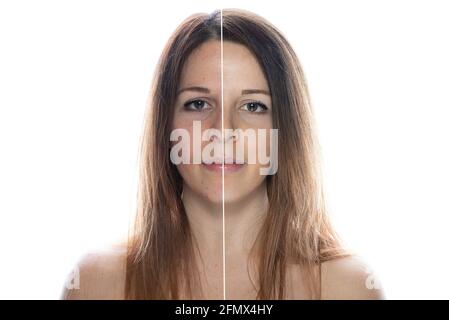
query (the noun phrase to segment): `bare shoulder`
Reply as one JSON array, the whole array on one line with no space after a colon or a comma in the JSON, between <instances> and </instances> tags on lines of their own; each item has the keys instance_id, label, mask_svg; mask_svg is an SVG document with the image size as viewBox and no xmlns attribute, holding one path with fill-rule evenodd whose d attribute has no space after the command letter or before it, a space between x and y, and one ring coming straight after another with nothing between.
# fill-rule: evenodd
<instances>
[{"instance_id":1,"label":"bare shoulder","mask_svg":"<svg viewBox=\"0 0 449 320\"><path fill-rule=\"evenodd\" d=\"M93 299L97 300L114 299L124 299L124 291L126 264L126 248L125 244L117 244L106 248L85 254L74 267L65 284L61 297L62 299L73 300L88 300Z\"/></svg>"},{"instance_id":2,"label":"bare shoulder","mask_svg":"<svg viewBox=\"0 0 449 320\"><path fill-rule=\"evenodd\" d=\"M321 295L323 300L376 300L385 299L385 295L379 280L375 275L373 271L360 256L354 255L339 258L321 263L322 289Z\"/></svg>"}]
</instances>

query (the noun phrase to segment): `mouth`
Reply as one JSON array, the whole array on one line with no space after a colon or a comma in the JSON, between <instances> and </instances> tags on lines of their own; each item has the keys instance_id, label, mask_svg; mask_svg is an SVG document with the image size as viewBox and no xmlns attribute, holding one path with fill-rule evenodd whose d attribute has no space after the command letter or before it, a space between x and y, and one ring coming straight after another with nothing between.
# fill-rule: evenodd
<instances>
[{"instance_id":1,"label":"mouth","mask_svg":"<svg viewBox=\"0 0 449 320\"><path fill-rule=\"evenodd\" d=\"M224 172L225 173L231 173L236 172L242 169L245 165L245 163L236 163L236 160L232 159L225 159L224 164L222 160L218 160L213 162L209 164L203 162L202 164L207 170L220 173Z\"/></svg>"}]
</instances>

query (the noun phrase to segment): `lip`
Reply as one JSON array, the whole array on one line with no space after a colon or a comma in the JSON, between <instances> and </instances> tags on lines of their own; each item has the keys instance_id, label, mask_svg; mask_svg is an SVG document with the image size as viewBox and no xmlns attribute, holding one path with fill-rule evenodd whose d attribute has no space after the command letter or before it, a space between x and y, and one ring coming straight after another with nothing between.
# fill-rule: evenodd
<instances>
[{"instance_id":1,"label":"lip","mask_svg":"<svg viewBox=\"0 0 449 320\"><path fill-rule=\"evenodd\" d=\"M214 172L219 172L220 174L223 170L225 174L226 173L231 173L239 171L246 164L227 163L223 164L219 163L215 163L209 164L202 163L203 166L207 169Z\"/></svg>"}]
</instances>

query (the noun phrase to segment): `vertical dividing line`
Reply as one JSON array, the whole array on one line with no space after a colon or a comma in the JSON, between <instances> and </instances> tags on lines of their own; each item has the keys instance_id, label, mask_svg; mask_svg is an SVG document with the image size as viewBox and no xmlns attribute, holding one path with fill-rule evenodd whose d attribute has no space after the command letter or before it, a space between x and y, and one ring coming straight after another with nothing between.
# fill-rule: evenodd
<instances>
[{"instance_id":1,"label":"vertical dividing line","mask_svg":"<svg viewBox=\"0 0 449 320\"><path fill-rule=\"evenodd\" d=\"M224 119L224 94L223 85L224 87L223 78L223 11L224 10L220 9L220 48L221 76L221 114L222 148L222 153L223 157L222 162L222 240L223 278L223 300L226 300L226 255L225 248L226 250L225 241L225 219L224 184L224 170L225 150Z\"/></svg>"}]
</instances>

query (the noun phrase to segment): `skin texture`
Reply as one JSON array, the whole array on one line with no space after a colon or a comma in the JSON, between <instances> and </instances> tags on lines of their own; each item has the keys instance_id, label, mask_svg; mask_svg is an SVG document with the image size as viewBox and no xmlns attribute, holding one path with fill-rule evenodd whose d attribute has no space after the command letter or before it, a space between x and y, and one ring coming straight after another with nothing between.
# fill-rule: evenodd
<instances>
[{"instance_id":1,"label":"skin texture","mask_svg":"<svg viewBox=\"0 0 449 320\"><path fill-rule=\"evenodd\" d=\"M61 299L78 300L87 300L91 299L100 300L118 300L124 298L123 292L124 286L124 269L125 253L124 248L119 248L115 247L105 251L90 253L84 256L77 265L80 271L80 284L79 289L74 289L68 290L64 288L61 295ZM360 257L348 257L326 262L322 264L322 300L371 300L386 299L382 289L366 289L365 284L368 275L366 272L367 265ZM289 286L292 293L288 299L304 299L303 288L296 269L292 268L290 273L291 275ZM206 299L212 299L209 295Z\"/></svg>"},{"instance_id":2,"label":"skin texture","mask_svg":"<svg viewBox=\"0 0 449 320\"><path fill-rule=\"evenodd\" d=\"M271 103L270 95L259 93L241 93L246 90L262 90L269 92L268 84L258 63L248 50L243 46L229 42L224 43L223 74L224 91L223 96L223 107L221 103L221 66L220 41L209 41L198 48L190 55L184 67L180 83L180 92L176 103L173 124L173 129L180 128L186 129L193 138L193 121L201 121L201 130L210 129L222 130L222 116L224 129L264 129L269 130L272 126ZM221 210L222 194L222 173L205 170L201 164L181 164L177 167L185 182L183 191L194 192L201 198L205 205ZM230 204L245 201L249 194L254 192L258 188L262 189L265 178L259 174L260 164L246 164L242 170L225 175L225 196L224 201ZM205 103L200 111L191 106L185 107L185 103L199 99ZM264 112L263 108L259 107L253 111L248 111L249 103L259 101L269 109ZM257 148L254 144L244 154L246 161L249 154L257 153ZM199 87L207 89L209 93L200 92L196 90L181 91L190 87ZM236 142L227 136L225 144L235 146ZM223 142L215 138L212 142L220 149ZM210 142L205 140L202 144L203 149Z\"/></svg>"},{"instance_id":3,"label":"skin texture","mask_svg":"<svg viewBox=\"0 0 449 320\"><path fill-rule=\"evenodd\" d=\"M73 270L77 270L79 275L79 284L78 288L69 289L65 285L61 295L61 299L74 300L118 300L124 298L123 292L124 290L125 270L126 248L123 244L118 244L104 250L89 253L83 256L76 265ZM72 283L72 273L68 278L68 282Z\"/></svg>"},{"instance_id":4,"label":"skin texture","mask_svg":"<svg viewBox=\"0 0 449 320\"><path fill-rule=\"evenodd\" d=\"M191 131L192 119L201 119L202 129L214 128L221 130L223 116L223 125L225 129L271 128L272 121L270 96L265 94L242 94L242 90L255 89L269 91L268 85L261 69L252 54L243 46L228 42L224 43L223 76L224 87L223 97L224 103L221 107L220 41L211 41L205 43L191 54L184 68L180 83L180 88L197 86L209 88L209 95L192 91L185 91L178 97L173 124L174 129L181 127ZM226 274L227 279L226 286L227 296L231 297L235 294L243 292L247 295L256 295L249 278L246 263L249 252L267 208L268 202L266 192L265 177L259 174L260 164L246 164L241 170L224 175L225 202ZM222 172L211 172L200 165L178 165L179 171L185 181L183 199L194 235L197 240L204 266L204 273L207 284L207 292L218 299L223 298L223 270L222 247L223 243L222 198ZM183 105L187 100L203 98L207 103L207 111L183 111ZM269 109L264 113L248 112L248 103L255 100L262 102ZM250 270L251 275L254 280L254 270ZM236 143L229 139L225 143ZM258 152L255 148L247 152Z\"/></svg>"},{"instance_id":5,"label":"skin texture","mask_svg":"<svg viewBox=\"0 0 449 320\"><path fill-rule=\"evenodd\" d=\"M194 120L201 121L202 130L213 128L222 129L222 116L224 128L256 129L261 128L272 128L271 97L265 94L242 94L242 90L255 89L269 91L268 84L256 59L244 46L229 42L224 42L223 77L224 86L223 91L224 105L221 105L220 41L208 41L198 48L189 56L182 73L180 85L181 89L193 86L207 88L209 93L187 90L179 94L176 102L172 129L181 128L188 130L192 134ZM259 174L260 164L246 165L239 171L224 175L225 195L226 299L255 299L256 291L253 283L256 278L256 269L247 263L250 250L268 208L268 200L266 192L265 176ZM205 294L197 293L196 299L223 299L223 264L222 176L221 172L212 172L200 164L177 165L184 180L183 199L189 221L200 252L197 257L200 264L200 272ZM125 248L118 246L108 251L87 255L79 262L80 276L80 290L64 290L63 299L123 299ZM322 299L383 299L383 291L379 289L369 290L365 285L367 277L367 266L360 258L352 256L322 263ZM288 299L305 299L305 290L299 275L299 266L289 265L287 272ZM248 112L248 104L255 100L262 102L268 109L265 113ZM201 111L186 110L185 104L193 99L200 99L205 102ZM250 148L249 152L258 152ZM227 144L233 140L225 140Z\"/></svg>"}]
</instances>

